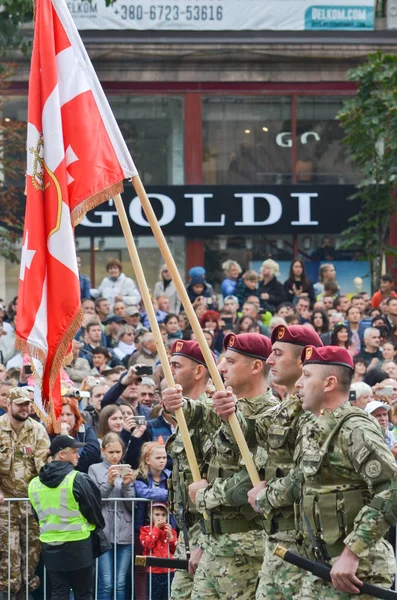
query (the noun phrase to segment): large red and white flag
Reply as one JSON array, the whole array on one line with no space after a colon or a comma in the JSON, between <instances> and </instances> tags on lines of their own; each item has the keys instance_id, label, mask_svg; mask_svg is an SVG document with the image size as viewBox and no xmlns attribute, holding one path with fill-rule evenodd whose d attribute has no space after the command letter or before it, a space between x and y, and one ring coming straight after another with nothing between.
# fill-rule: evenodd
<instances>
[{"instance_id":1,"label":"large red and white flag","mask_svg":"<svg viewBox=\"0 0 397 600\"><path fill-rule=\"evenodd\" d=\"M82 323L78 273L73 228L84 216L87 211L123 190L122 180L137 175L137 171L64 0L36 0L36 14L33 50L29 83L27 152L26 209L18 297L17 346L32 357L35 379L41 389L44 408L59 417L61 406L59 372L70 353L71 341Z\"/></svg>"}]
</instances>

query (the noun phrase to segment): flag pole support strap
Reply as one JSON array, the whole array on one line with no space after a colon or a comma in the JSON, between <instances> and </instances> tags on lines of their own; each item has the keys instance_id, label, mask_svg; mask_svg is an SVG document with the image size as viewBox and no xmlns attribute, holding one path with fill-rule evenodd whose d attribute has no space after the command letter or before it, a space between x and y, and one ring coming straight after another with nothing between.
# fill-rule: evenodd
<instances>
[{"instance_id":1,"label":"flag pole support strap","mask_svg":"<svg viewBox=\"0 0 397 600\"><path fill-rule=\"evenodd\" d=\"M132 178L133 186L139 198L147 219L151 227L153 233L183 305L208 368L215 388L219 391L225 391L225 387L195 312L180 275L173 257L149 200L139 175ZM254 486L261 482L256 469L254 461L235 414L233 414L228 419L249 475Z\"/></svg>"},{"instance_id":2,"label":"flag pole support strap","mask_svg":"<svg viewBox=\"0 0 397 600\"><path fill-rule=\"evenodd\" d=\"M134 271L153 335L154 335L158 352L168 387L175 387L175 384L159 327L140 260L122 200L121 195L117 194L114 198L114 200ZM189 464L194 481L197 482L202 479L184 414L182 408L174 413L180 430Z\"/></svg>"}]
</instances>

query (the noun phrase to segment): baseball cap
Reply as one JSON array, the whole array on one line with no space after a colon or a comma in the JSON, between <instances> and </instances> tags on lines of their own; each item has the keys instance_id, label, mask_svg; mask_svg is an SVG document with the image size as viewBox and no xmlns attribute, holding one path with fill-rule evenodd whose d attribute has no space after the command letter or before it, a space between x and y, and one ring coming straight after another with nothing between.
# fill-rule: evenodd
<instances>
[{"instance_id":1,"label":"baseball cap","mask_svg":"<svg viewBox=\"0 0 397 600\"><path fill-rule=\"evenodd\" d=\"M118 323L125 323L125 319L122 316L118 315L112 315L105 321L105 325L109 324L113 322Z\"/></svg>"},{"instance_id":2,"label":"baseball cap","mask_svg":"<svg viewBox=\"0 0 397 600\"><path fill-rule=\"evenodd\" d=\"M141 313L138 307L134 305L126 308L125 313L128 316L133 316Z\"/></svg>"},{"instance_id":3,"label":"baseball cap","mask_svg":"<svg viewBox=\"0 0 397 600\"><path fill-rule=\"evenodd\" d=\"M368 402L365 408L365 410L368 414L372 414L375 411L380 408L384 408L388 411L390 411L392 407L388 404L377 400L373 400L369 402Z\"/></svg>"},{"instance_id":4,"label":"baseball cap","mask_svg":"<svg viewBox=\"0 0 397 600\"><path fill-rule=\"evenodd\" d=\"M86 446L86 444L76 440L72 436L66 435L57 435L53 440L50 446L49 450L50 456L53 456L62 450L69 448L82 448Z\"/></svg>"},{"instance_id":5,"label":"baseball cap","mask_svg":"<svg viewBox=\"0 0 397 600\"><path fill-rule=\"evenodd\" d=\"M224 298L224 303L229 300L230 300L236 303L237 304L239 304L238 298L234 295L229 295Z\"/></svg>"},{"instance_id":6,"label":"baseball cap","mask_svg":"<svg viewBox=\"0 0 397 600\"><path fill-rule=\"evenodd\" d=\"M23 404L27 402L33 402L29 395L29 390L26 389L26 387L15 387L10 389L8 393L8 398L11 403L18 405Z\"/></svg>"}]
</instances>

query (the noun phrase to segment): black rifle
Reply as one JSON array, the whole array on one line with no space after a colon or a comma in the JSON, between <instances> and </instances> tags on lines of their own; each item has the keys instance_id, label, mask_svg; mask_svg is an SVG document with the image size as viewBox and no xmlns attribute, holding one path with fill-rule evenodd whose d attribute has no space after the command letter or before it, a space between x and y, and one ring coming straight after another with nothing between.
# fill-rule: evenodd
<instances>
[{"instance_id":1,"label":"black rifle","mask_svg":"<svg viewBox=\"0 0 397 600\"><path fill-rule=\"evenodd\" d=\"M289 563L307 571L322 579L332 583L330 572L332 567L328 564L322 561L314 561L286 549L282 545L277 545L273 553L275 555ZM392 590L366 583L363 583L363 585L359 587L359 594L367 594L385 600L397 600L397 592Z\"/></svg>"}]
</instances>

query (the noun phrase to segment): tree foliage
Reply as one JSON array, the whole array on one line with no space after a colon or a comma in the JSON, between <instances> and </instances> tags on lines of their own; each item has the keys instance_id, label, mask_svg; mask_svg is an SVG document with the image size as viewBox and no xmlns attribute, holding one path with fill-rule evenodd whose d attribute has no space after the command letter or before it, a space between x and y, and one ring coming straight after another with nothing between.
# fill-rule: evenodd
<instances>
[{"instance_id":1,"label":"tree foliage","mask_svg":"<svg viewBox=\"0 0 397 600\"><path fill-rule=\"evenodd\" d=\"M4 115L0 121L0 155L1 159L0 166L0 254L12 261L16 261L15 242L20 239L22 232L22 221L20 212L21 198L23 191L24 174L26 170L25 150L26 140L26 123L7 118L7 112L3 110L6 99L5 93L8 84L7 79L13 71L12 65L3 65L0 75L0 115Z\"/></svg>"},{"instance_id":2,"label":"tree foliage","mask_svg":"<svg viewBox=\"0 0 397 600\"><path fill-rule=\"evenodd\" d=\"M389 246L387 241L390 219L397 215L397 56L386 55L379 52L369 56L367 62L349 72L349 79L358 85L357 95L344 103L344 107L337 116L346 134L344 141L348 146L351 160L360 167L363 178L357 187L359 191L352 197L361 199L361 207L359 213L350 219L351 226L342 233L345 247L357 246L365 249L368 260L371 266L372 283L374 288L378 290L384 257L390 255L397 256L397 249Z\"/></svg>"}]
</instances>

